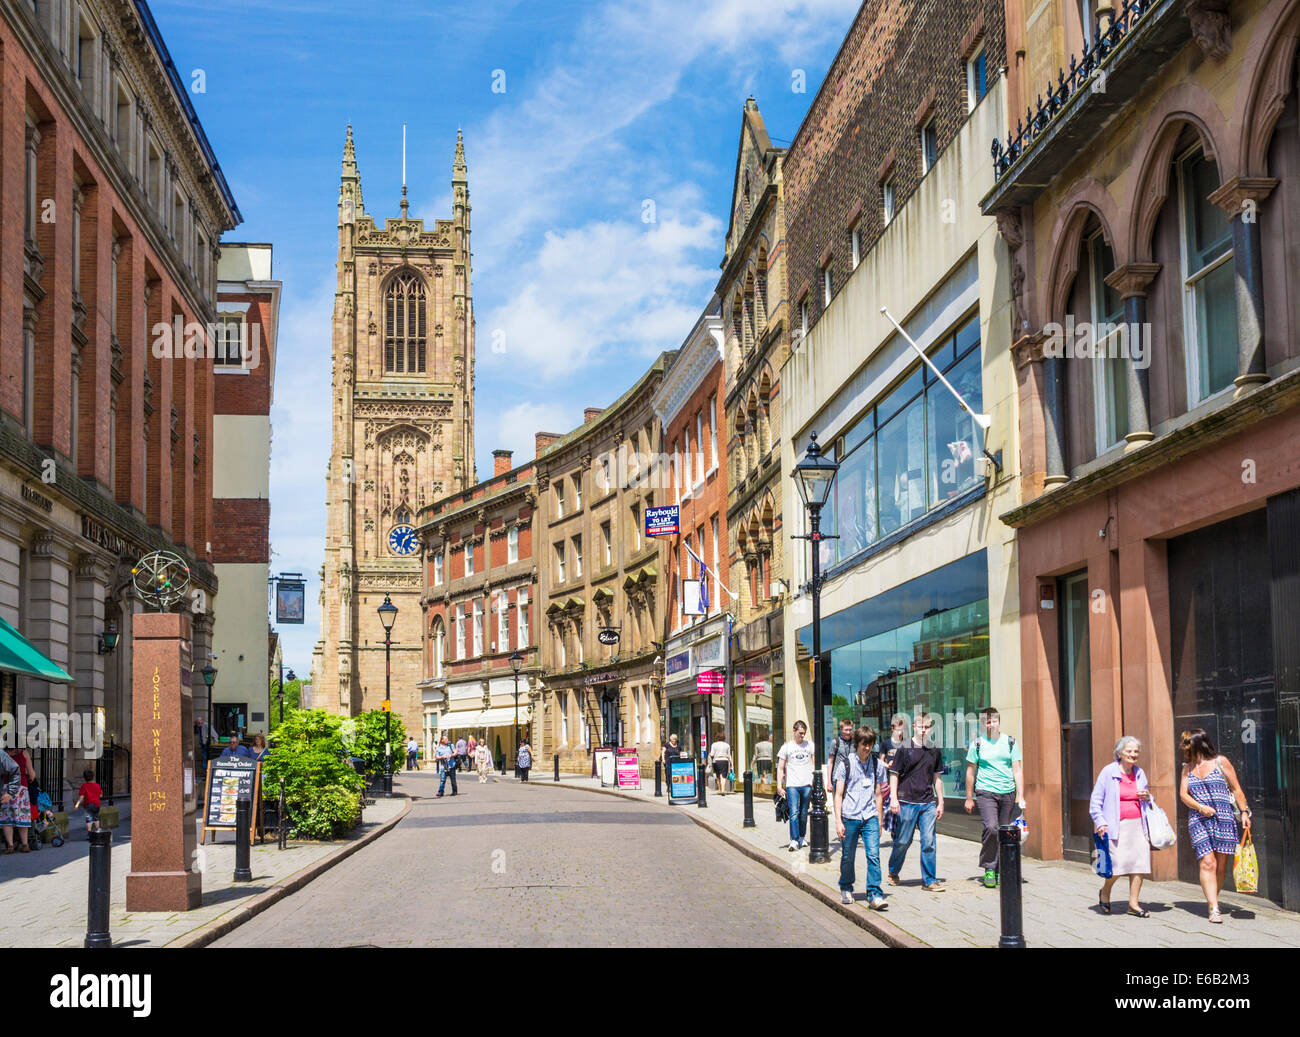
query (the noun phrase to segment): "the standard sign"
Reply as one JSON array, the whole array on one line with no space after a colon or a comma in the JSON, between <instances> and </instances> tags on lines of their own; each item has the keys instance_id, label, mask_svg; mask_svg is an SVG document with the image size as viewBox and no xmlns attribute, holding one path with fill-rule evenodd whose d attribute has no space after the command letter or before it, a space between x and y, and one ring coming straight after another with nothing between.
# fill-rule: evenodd
<instances>
[{"instance_id":1,"label":"the standard sign","mask_svg":"<svg viewBox=\"0 0 1300 1037\"><path fill-rule=\"evenodd\" d=\"M645 536L650 537L676 535L679 531L679 506L674 505L645 509Z\"/></svg>"}]
</instances>

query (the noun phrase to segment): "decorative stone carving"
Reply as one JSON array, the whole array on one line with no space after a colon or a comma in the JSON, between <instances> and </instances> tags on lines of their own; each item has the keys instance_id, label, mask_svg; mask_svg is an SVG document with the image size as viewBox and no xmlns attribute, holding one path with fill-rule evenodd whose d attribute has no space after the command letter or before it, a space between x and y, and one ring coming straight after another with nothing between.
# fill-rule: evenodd
<instances>
[{"instance_id":1,"label":"decorative stone carving","mask_svg":"<svg viewBox=\"0 0 1300 1037\"><path fill-rule=\"evenodd\" d=\"M1186 10L1194 38L1201 51L1209 58L1221 62L1231 54L1231 22L1229 12L1229 0L1187 0Z\"/></svg>"}]
</instances>

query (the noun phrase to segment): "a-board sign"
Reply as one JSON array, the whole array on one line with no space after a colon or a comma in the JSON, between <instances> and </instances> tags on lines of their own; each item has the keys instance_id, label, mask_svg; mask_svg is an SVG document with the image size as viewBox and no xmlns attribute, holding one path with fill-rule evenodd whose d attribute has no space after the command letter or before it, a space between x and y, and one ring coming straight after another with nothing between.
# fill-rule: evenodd
<instances>
[{"instance_id":1,"label":"a-board sign","mask_svg":"<svg viewBox=\"0 0 1300 1037\"><path fill-rule=\"evenodd\" d=\"M696 766L693 759L669 761L668 767L669 803L687 803L694 802L696 798Z\"/></svg>"},{"instance_id":2,"label":"a-board sign","mask_svg":"<svg viewBox=\"0 0 1300 1037\"><path fill-rule=\"evenodd\" d=\"M615 783L615 750L611 747L598 747L593 750L594 762L596 773L602 787L612 787Z\"/></svg>"},{"instance_id":3,"label":"a-board sign","mask_svg":"<svg viewBox=\"0 0 1300 1037\"><path fill-rule=\"evenodd\" d=\"M645 519L645 536L652 537L675 535L679 532L679 505L646 508L644 515Z\"/></svg>"},{"instance_id":4,"label":"a-board sign","mask_svg":"<svg viewBox=\"0 0 1300 1037\"><path fill-rule=\"evenodd\" d=\"M631 748L619 748L616 752L616 773L617 787L621 789L640 789L640 773L638 752L636 748Z\"/></svg>"},{"instance_id":5,"label":"a-board sign","mask_svg":"<svg viewBox=\"0 0 1300 1037\"><path fill-rule=\"evenodd\" d=\"M219 757L208 762L202 842L206 840L207 831L235 830L237 801L242 796L248 796L253 810L250 828L250 840L258 828L258 816L260 812L260 778L261 764L245 757Z\"/></svg>"}]
</instances>

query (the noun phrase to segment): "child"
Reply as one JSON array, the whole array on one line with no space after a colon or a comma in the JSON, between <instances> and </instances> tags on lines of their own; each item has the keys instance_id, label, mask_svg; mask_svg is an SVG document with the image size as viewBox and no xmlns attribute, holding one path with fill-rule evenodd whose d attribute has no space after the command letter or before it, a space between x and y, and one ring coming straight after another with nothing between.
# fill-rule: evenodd
<instances>
[{"instance_id":1,"label":"child","mask_svg":"<svg viewBox=\"0 0 1300 1037\"><path fill-rule=\"evenodd\" d=\"M99 829L98 819L100 812L102 792L100 785L95 782L93 769L85 769L83 773L84 782L79 791L79 796L74 807L74 811L84 804L86 815L86 834Z\"/></svg>"}]
</instances>

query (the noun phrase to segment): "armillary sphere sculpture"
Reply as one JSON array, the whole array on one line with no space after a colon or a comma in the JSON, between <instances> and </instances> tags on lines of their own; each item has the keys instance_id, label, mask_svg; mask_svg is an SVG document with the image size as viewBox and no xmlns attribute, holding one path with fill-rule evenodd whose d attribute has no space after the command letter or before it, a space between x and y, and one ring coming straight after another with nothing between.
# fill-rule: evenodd
<instances>
[{"instance_id":1,"label":"armillary sphere sculpture","mask_svg":"<svg viewBox=\"0 0 1300 1037\"><path fill-rule=\"evenodd\" d=\"M156 551L141 558L132 568L132 581L135 588L146 603L152 604L161 612L166 610L184 597L190 581L190 570L186 562L175 554L165 551Z\"/></svg>"}]
</instances>

